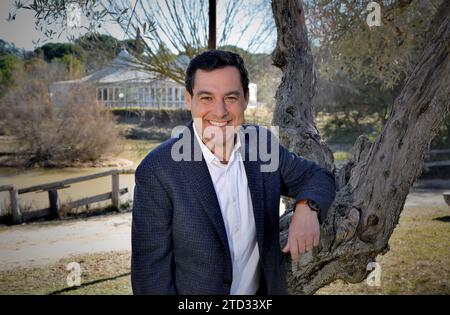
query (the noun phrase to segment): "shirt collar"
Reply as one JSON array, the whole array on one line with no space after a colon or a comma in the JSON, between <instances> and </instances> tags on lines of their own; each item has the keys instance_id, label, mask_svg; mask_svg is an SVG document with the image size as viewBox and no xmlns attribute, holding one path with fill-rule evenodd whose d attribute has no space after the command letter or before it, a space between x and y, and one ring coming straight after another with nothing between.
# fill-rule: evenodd
<instances>
[{"instance_id":1,"label":"shirt collar","mask_svg":"<svg viewBox=\"0 0 450 315\"><path fill-rule=\"evenodd\" d=\"M200 137L197 131L197 129L194 123L193 122L193 127L195 136L200 145L203 155L207 163L211 164L213 161L222 164L220 161L203 142ZM235 153L241 148L242 144L241 140L242 132L242 127L240 127L236 133L236 141L233 149L230 155L230 159L228 163L229 165L235 158Z\"/></svg>"}]
</instances>

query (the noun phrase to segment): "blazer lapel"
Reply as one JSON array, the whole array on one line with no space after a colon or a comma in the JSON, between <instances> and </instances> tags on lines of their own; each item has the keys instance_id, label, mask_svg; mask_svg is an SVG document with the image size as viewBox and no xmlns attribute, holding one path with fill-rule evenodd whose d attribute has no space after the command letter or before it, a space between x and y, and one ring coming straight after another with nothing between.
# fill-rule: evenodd
<instances>
[{"instance_id":1,"label":"blazer lapel","mask_svg":"<svg viewBox=\"0 0 450 315\"><path fill-rule=\"evenodd\" d=\"M256 235L259 247L260 255L264 254L263 253L264 229L264 190L263 179L262 174L260 170L260 165L259 161L250 161L250 156L256 156L259 158L258 154L253 155L249 153L258 149L255 147L250 147L250 143L247 139L247 136L253 133L245 133L244 146L244 152L241 151L241 154L244 154L244 165L246 172L248 183L252 201L255 221L256 231ZM253 128L253 126L245 126L244 124L244 128Z\"/></svg>"},{"instance_id":2,"label":"blazer lapel","mask_svg":"<svg viewBox=\"0 0 450 315\"><path fill-rule=\"evenodd\" d=\"M221 211L214 187L213 183L210 176L208 168L201 152L201 149L199 144L195 137L192 121L188 127L190 135L186 134L183 136L190 136L191 161L186 161L184 160L180 161L182 170L186 178L190 183L196 197L200 202L207 215L215 228L223 244L227 251L227 254L231 262L231 257L224 223ZM194 160L194 152L200 153L201 160L199 161Z\"/></svg>"}]
</instances>

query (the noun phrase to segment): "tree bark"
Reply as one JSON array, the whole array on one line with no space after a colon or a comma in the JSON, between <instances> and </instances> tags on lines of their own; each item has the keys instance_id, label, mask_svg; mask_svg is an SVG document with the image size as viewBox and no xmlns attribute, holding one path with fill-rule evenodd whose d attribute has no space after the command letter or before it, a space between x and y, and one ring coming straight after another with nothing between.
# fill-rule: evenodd
<instances>
[{"instance_id":1,"label":"tree bark","mask_svg":"<svg viewBox=\"0 0 450 315\"><path fill-rule=\"evenodd\" d=\"M338 187L336 199L329 211L327 218L321 227L321 239L319 247L301 256L300 262L288 269L288 285L290 294L312 294L320 288L338 279L353 283L362 282L368 275L367 265L374 261L377 255L386 253L389 249L388 241L398 221L410 188L420 174L425 155L431 141L450 110L450 62L449 58L450 26L450 2L443 1L429 31L428 42L414 70L394 104L382 132L373 144L364 136L359 137L353 148L353 157L343 168L336 169L330 149L321 139L315 124L312 103L315 87L313 60L309 47L302 3L300 0L273 0L272 6L278 33L277 46L273 54L273 61L283 72L283 78L276 95L277 103L273 124L280 126L280 141L289 149L307 158L314 160L335 174ZM292 212L286 212L280 219L282 246L286 242L287 232Z\"/></svg>"}]
</instances>

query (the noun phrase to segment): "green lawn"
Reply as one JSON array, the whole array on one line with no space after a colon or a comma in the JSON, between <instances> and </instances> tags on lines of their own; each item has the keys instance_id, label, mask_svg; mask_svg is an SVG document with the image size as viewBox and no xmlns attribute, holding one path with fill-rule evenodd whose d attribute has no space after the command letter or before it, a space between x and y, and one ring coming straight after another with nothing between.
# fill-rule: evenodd
<instances>
[{"instance_id":1,"label":"green lawn","mask_svg":"<svg viewBox=\"0 0 450 315\"><path fill-rule=\"evenodd\" d=\"M450 208L433 208L425 209L411 208L405 209L401 217L400 222L393 234L390 243L391 249L386 255L377 257L382 269L380 287L370 287L364 282L357 284L346 284L339 280L332 284L318 291L318 294L450 294L450 224L449 220ZM10 271L0 272L0 292L6 294L131 294L130 273L130 252L112 252L92 255L76 256L64 259L48 266L32 268L20 268ZM68 288L66 282L68 273L65 269L67 264L72 261L76 261L81 265L82 273L82 283L80 287Z\"/></svg>"}]
</instances>

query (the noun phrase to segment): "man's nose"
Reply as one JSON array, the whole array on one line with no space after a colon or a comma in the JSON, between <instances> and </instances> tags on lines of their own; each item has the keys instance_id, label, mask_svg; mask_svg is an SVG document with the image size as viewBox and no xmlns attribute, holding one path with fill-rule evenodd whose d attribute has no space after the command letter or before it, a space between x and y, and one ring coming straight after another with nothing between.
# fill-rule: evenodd
<instances>
[{"instance_id":1,"label":"man's nose","mask_svg":"<svg viewBox=\"0 0 450 315\"><path fill-rule=\"evenodd\" d=\"M214 109L214 113L217 117L218 118L223 118L227 116L228 115L228 111L225 104L224 100L218 100L215 104Z\"/></svg>"}]
</instances>

